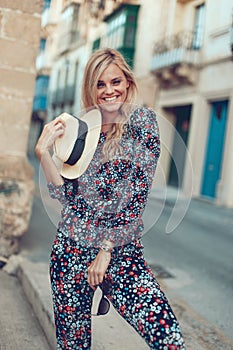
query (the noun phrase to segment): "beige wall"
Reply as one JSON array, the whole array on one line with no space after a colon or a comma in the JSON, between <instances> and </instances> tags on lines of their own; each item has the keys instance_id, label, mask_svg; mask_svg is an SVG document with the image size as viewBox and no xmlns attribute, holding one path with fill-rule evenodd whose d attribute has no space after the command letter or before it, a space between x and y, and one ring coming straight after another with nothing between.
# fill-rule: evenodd
<instances>
[{"instance_id":1,"label":"beige wall","mask_svg":"<svg viewBox=\"0 0 233 350\"><path fill-rule=\"evenodd\" d=\"M166 123L163 119L170 121L173 117L167 113L167 108L181 105L192 104L191 123L188 144L188 152L191 158L191 168L187 161L184 171L183 189L185 193L190 187L190 180L193 172L193 196L200 196L210 118L210 106L211 102L225 99L229 99L225 144L221 175L217 188L217 203L233 207L233 179L232 175L233 153L233 130L233 65L231 57L230 38L232 4L226 0L221 1L216 0L206 1L206 17L203 46L200 52L198 65L196 66L197 78L192 85L182 85L166 89L161 88L158 81L154 83L154 88L148 88L147 79L151 74L149 68L153 52L152 48L155 42L183 30L193 30L195 15L195 7L203 3L203 0L195 0L184 3L172 0L151 2L147 9L147 2L143 0L140 11L136 58L136 75L139 81L141 101L154 101L154 108L161 112L163 118L159 118L163 148L160 163L167 179L169 173L171 156L164 145L172 145L173 133L167 129ZM153 78L149 80L152 87ZM160 180L158 176L158 184Z\"/></svg>"},{"instance_id":2,"label":"beige wall","mask_svg":"<svg viewBox=\"0 0 233 350\"><path fill-rule=\"evenodd\" d=\"M223 204L229 207L233 207L233 175L232 177L233 171L233 89L230 96L230 101L228 108L228 120L226 134L226 143L223 162L223 169L221 178L218 187L218 203Z\"/></svg>"},{"instance_id":3,"label":"beige wall","mask_svg":"<svg viewBox=\"0 0 233 350\"><path fill-rule=\"evenodd\" d=\"M0 221L0 255L8 256L18 250L18 242L17 238L23 234L27 228L31 210L33 183L32 177L33 173L32 169L27 160L26 154L34 88L35 78L35 61L38 49L40 30L40 15L43 1L20 0L1 0L0 7L0 44L1 48L0 63L0 101L1 105L0 114Z\"/></svg>"}]
</instances>

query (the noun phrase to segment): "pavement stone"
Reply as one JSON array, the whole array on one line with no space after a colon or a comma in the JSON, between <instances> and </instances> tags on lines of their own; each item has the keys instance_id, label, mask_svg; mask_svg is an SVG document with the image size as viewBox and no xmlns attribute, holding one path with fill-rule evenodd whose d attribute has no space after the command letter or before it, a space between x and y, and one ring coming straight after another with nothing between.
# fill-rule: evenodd
<instances>
[{"instance_id":1,"label":"pavement stone","mask_svg":"<svg viewBox=\"0 0 233 350\"><path fill-rule=\"evenodd\" d=\"M42 329L39 324L36 316L26 298L19 282L17 278L9 275L1 269L0 272L0 311L1 309L0 318L0 350L49 350L50 348Z\"/></svg>"}]
</instances>

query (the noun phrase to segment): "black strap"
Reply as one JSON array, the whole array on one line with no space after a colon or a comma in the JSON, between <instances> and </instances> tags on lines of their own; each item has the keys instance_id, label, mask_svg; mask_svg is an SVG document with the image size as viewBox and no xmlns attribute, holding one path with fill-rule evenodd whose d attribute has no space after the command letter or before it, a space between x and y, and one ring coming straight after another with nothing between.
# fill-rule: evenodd
<instances>
[{"instance_id":1,"label":"black strap","mask_svg":"<svg viewBox=\"0 0 233 350\"><path fill-rule=\"evenodd\" d=\"M79 119L79 126L77 138L72 151L69 158L68 159L65 163L69 165L74 165L80 158L83 152L85 145L86 136L88 131L88 127L86 123L83 121Z\"/></svg>"}]
</instances>

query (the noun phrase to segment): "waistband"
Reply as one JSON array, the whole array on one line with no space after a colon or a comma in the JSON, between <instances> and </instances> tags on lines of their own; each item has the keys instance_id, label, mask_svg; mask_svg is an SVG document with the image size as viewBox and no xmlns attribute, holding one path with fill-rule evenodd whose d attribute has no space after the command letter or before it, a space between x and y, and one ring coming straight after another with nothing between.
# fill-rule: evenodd
<instances>
[{"instance_id":1,"label":"waistband","mask_svg":"<svg viewBox=\"0 0 233 350\"><path fill-rule=\"evenodd\" d=\"M67 244L87 252L94 251L98 254L99 248L98 244L85 244L85 243L81 241L82 242L73 239L67 234L65 234L59 230L57 232L56 238L63 246L63 244ZM116 257L123 254L126 255L130 255L136 252L141 252L144 248L143 246L140 238L136 239L135 239L128 243L120 245L114 246L112 252L112 257Z\"/></svg>"}]
</instances>

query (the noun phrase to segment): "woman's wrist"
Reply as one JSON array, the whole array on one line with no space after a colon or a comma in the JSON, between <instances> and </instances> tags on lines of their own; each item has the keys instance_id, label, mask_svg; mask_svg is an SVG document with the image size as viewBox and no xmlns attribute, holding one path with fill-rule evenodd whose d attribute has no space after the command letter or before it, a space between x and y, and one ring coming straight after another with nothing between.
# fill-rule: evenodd
<instances>
[{"instance_id":1,"label":"woman's wrist","mask_svg":"<svg viewBox=\"0 0 233 350\"><path fill-rule=\"evenodd\" d=\"M103 251L107 253L111 253L113 248L113 245L109 242L104 240L104 241L100 243L99 248Z\"/></svg>"},{"instance_id":2,"label":"woman's wrist","mask_svg":"<svg viewBox=\"0 0 233 350\"><path fill-rule=\"evenodd\" d=\"M35 153L38 159L41 160L42 156L43 158L44 156L49 154L49 150L46 148L42 149L38 146L36 146L35 151Z\"/></svg>"}]
</instances>

